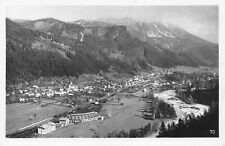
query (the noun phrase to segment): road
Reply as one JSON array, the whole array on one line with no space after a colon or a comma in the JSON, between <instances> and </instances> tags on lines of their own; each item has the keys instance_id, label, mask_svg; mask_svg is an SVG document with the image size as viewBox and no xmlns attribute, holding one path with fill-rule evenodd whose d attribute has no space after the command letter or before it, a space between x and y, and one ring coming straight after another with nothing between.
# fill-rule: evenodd
<instances>
[{"instance_id":1,"label":"road","mask_svg":"<svg viewBox=\"0 0 225 146\"><path fill-rule=\"evenodd\" d=\"M36 122L24 127L19 129L19 131L21 131L25 129L26 129L39 125L44 122L51 120L53 117L49 117L51 118L47 118L43 120Z\"/></svg>"}]
</instances>

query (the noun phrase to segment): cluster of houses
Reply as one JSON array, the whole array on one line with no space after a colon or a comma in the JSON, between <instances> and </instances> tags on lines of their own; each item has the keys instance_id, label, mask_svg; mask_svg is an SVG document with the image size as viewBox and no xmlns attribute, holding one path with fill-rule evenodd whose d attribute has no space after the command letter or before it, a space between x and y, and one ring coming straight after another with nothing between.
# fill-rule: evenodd
<instances>
[{"instance_id":1,"label":"cluster of houses","mask_svg":"<svg viewBox=\"0 0 225 146\"><path fill-rule=\"evenodd\" d=\"M116 82L109 81L103 78L99 78L101 79L95 79L94 81L90 82L89 82L85 85L79 86L75 84L72 82L65 81L64 83L63 79L61 82L57 81L45 81L49 83L41 83L37 82L33 83L29 83L17 85L9 92L7 92L6 96L13 96L18 99L17 102L29 102L40 103L41 99L45 98L49 99L56 100L58 104L63 105L60 103L66 104L70 104L72 107L72 99L76 98L78 100L81 102L88 100L95 100L113 92L119 91L122 87L123 86Z\"/></svg>"},{"instance_id":2,"label":"cluster of houses","mask_svg":"<svg viewBox=\"0 0 225 146\"><path fill-rule=\"evenodd\" d=\"M143 76L142 76L136 75L138 76L134 76L133 78L128 79L125 83L125 87L134 86L138 84L140 84L144 82Z\"/></svg>"},{"instance_id":3,"label":"cluster of houses","mask_svg":"<svg viewBox=\"0 0 225 146\"><path fill-rule=\"evenodd\" d=\"M90 83L90 86L94 89L92 90L96 90L104 92L113 92L117 91L124 86L122 86L122 85L116 82L105 80L107 79L102 78L100 79L94 80L94 81Z\"/></svg>"},{"instance_id":4,"label":"cluster of houses","mask_svg":"<svg viewBox=\"0 0 225 146\"><path fill-rule=\"evenodd\" d=\"M94 112L89 112L87 113L80 113L76 114L72 113L70 114L66 117L60 117L57 122L50 121L46 123L45 123L38 127L38 134L47 134L64 127L70 124L71 123L78 123L91 121L98 120L104 120L104 117L99 114L100 113Z\"/></svg>"},{"instance_id":5,"label":"cluster of houses","mask_svg":"<svg viewBox=\"0 0 225 146\"><path fill-rule=\"evenodd\" d=\"M78 86L71 81L62 79L63 80L52 80L48 81L48 79L43 79L39 81L39 80L31 83L25 82L27 83L17 85L5 95L9 96L13 96L17 98L18 98L18 102L31 102L40 103L40 99L42 98L46 98L55 100L56 98L60 100L65 100L65 96L67 98L73 97L80 98L81 102L84 98L83 97L87 98L91 100L96 100L95 97L100 98L108 94L121 91L124 88L137 85L142 85L148 82L150 78L155 76L157 75L153 73L146 76L137 75L129 79L123 84L114 81L110 81L103 78L103 77L96 79L91 82L89 82L85 85L81 86ZM64 103L67 104L71 104L71 100L69 99Z\"/></svg>"},{"instance_id":6,"label":"cluster of houses","mask_svg":"<svg viewBox=\"0 0 225 146\"><path fill-rule=\"evenodd\" d=\"M150 73L144 76L140 75L134 76L134 77L127 80L126 79L125 86L127 88L132 87L136 87L140 86L140 88L145 87L143 88L150 87L152 89L159 89L160 87L167 86L172 86L174 88L177 84L176 82L172 81L173 82L169 81L166 81L161 78L162 72L157 72L155 73ZM164 72L167 73L171 74L171 72Z\"/></svg>"},{"instance_id":7,"label":"cluster of houses","mask_svg":"<svg viewBox=\"0 0 225 146\"><path fill-rule=\"evenodd\" d=\"M169 75L173 73L172 71L164 70L160 70L152 73L148 73L145 75L137 75L132 77L128 79L123 83L119 83L115 81L109 81L102 77L87 82L83 84L78 86L68 79L64 79L52 80L46 79L40 80L30 83L19 84L14 87L13 86L13 90L7 91L6 97L13 97L18 99L12 103L19 102L32 102L41 104L41 99L45 98L55 100L58 105L68 106L72 107L77 105L77 103L81 102L85 102L98 103L97 99L101 99L104 96L108 95L112 93L119 92L124 89L131 87L133 92L133 87L137 87L137 91L138 89L144 87L149 87L154 90L162 90L175 89L180 88L178 89L182 90L182 86L189 83L188 81L183 81L182 83L178 83L174 81L167 81L161 78L165 74ZM212 76L202 76L205 78L207 77L207 80L213 80L216 75ZM190 89L195 91L195 88ZM10 99L12 98L7 98Z\"/></svg>"}]
</instances>

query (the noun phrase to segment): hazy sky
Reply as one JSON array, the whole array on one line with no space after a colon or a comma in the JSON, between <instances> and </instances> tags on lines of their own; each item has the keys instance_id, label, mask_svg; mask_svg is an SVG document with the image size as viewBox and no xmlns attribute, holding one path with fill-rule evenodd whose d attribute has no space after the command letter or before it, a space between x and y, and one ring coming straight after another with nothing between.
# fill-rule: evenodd
<instances>
[{"instance_id":1,"label":"hazy sky","mask_svg":"<svg viewBox=\"0 0 225 146\"><path fill-rule=\"evenodd\" d=\"M38 19L43 18L50 17L65 21L72 21L80 19L87 19L110 18L130 18L147 22L152 20L157 21L161 21L170 23L178 26L196 35L212 42L218 43L218 6L11 6L6 8L6 16L11 18L22 19Z\"/></svg>"}]
</instances>

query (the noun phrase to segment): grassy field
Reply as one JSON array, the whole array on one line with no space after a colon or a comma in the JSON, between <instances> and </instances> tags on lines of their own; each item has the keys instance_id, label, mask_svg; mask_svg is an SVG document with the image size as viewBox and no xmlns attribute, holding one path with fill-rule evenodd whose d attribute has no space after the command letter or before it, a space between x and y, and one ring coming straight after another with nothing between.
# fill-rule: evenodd
<instances>
[{"instance_id":1,"label":"grassy field","mask_svg":"<svg viewBox=\"0 0 225 146\"><path fill-rule=\"evenodd\" d=\"M31 104L27 103L16 103L14 104L7 104L6 107L6 134L9 134L15 132L19 129L35 122L36 122L40 121L57 114L63 113L70 110L70 108L53 105L49 105L45 107L40 107L40 105ZM36 117L33 115L36 114Z\"/></svg>"},{"instance_id":2,"label":"grassy field","mask_svg":"<svg viewBox=\"0 0 225 146\"><path fill-rule=\"evenodd\" d=\"M53 132L46 135L40 135L40 137L92 137L97 135L100 137L107 137L107 134L112 132L114 131L118 131L118 132L124 129L127 133L130 129L139 128L146 125L149 123L153 123L156 125L160 122L157 120L152 121L150 120L146 120L141 117L142 115L140 111L143 107L145 103L137 97L135 97L131 95L127 96L121 95L115 95L117 96L121 96L121 102L125 104L123 105L118 105L120 104L115 105L106 103L101 110L100 114L104 116L106 119L102 121L94 121L82 123L78 124L79 125L72 124L59 130Z\"/></svg>"}]
</instances>

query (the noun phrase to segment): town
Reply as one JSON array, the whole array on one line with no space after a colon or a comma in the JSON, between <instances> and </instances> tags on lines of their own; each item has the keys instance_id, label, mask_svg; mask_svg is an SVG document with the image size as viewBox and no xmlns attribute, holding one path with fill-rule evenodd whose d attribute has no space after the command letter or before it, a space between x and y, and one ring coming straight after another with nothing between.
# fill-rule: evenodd
<instances>
[{"instance_id":1,"label":"town","mask_svg":"<svg viewBox=\"0 0 225 146\"><path fill-rule=\"evenodd\" d=\"M36 106L34 110L30 109L31 112L26 114L20 125L15 126L16 123L12 123L13 126L7 124L7 135L10 137L25 137L29 134L25 134L31 129L36 129L31 132L33 137L44 135L62 129L70 124L76 124L94 121L103 121L110 117L102 114L101 110L104 109L104 105L110 104L116 106L123 106L128 104L121 99L120 95L127 96L131 95L139 98L139 101L143 99L151 93L153 97L157 97L164 102L172 106L175 105L174 109L176 114L179 114L179 118L185 118L189 114L193 114L200 115L204 114L204 111L208 111L210 107L197 104L193 105L194 102L192 98L186 96L187 91L202 90L209 88L206 82L210 82L218 80L218 74L214 72L201 74L192 74L192 75L170 69L160 69L149 73L145 72L131 77L120 80L111 79L101 75L83 75L83 77L78 79L74 77L64 77L42 78L29 82L19 83L21 84L7 86L6 93L6 101L9 106L18 103L31 106ZM165 98L163 94L165 90L167 94L171 94L174 96L168 95ZM45 115L42 117L43 112L39 113L39 111L45 110ZM174 78L181 75L184 76L177 79ZM13 116L7 113L8 117ZM173 93L168 90L173 90ZM16 107L11 111L16 110ZM181 108L178 111L177 107ZM156 118L155 114L153 120ZM188 107L191 110L187 110Z\"/></svg>"}]
</instances>

